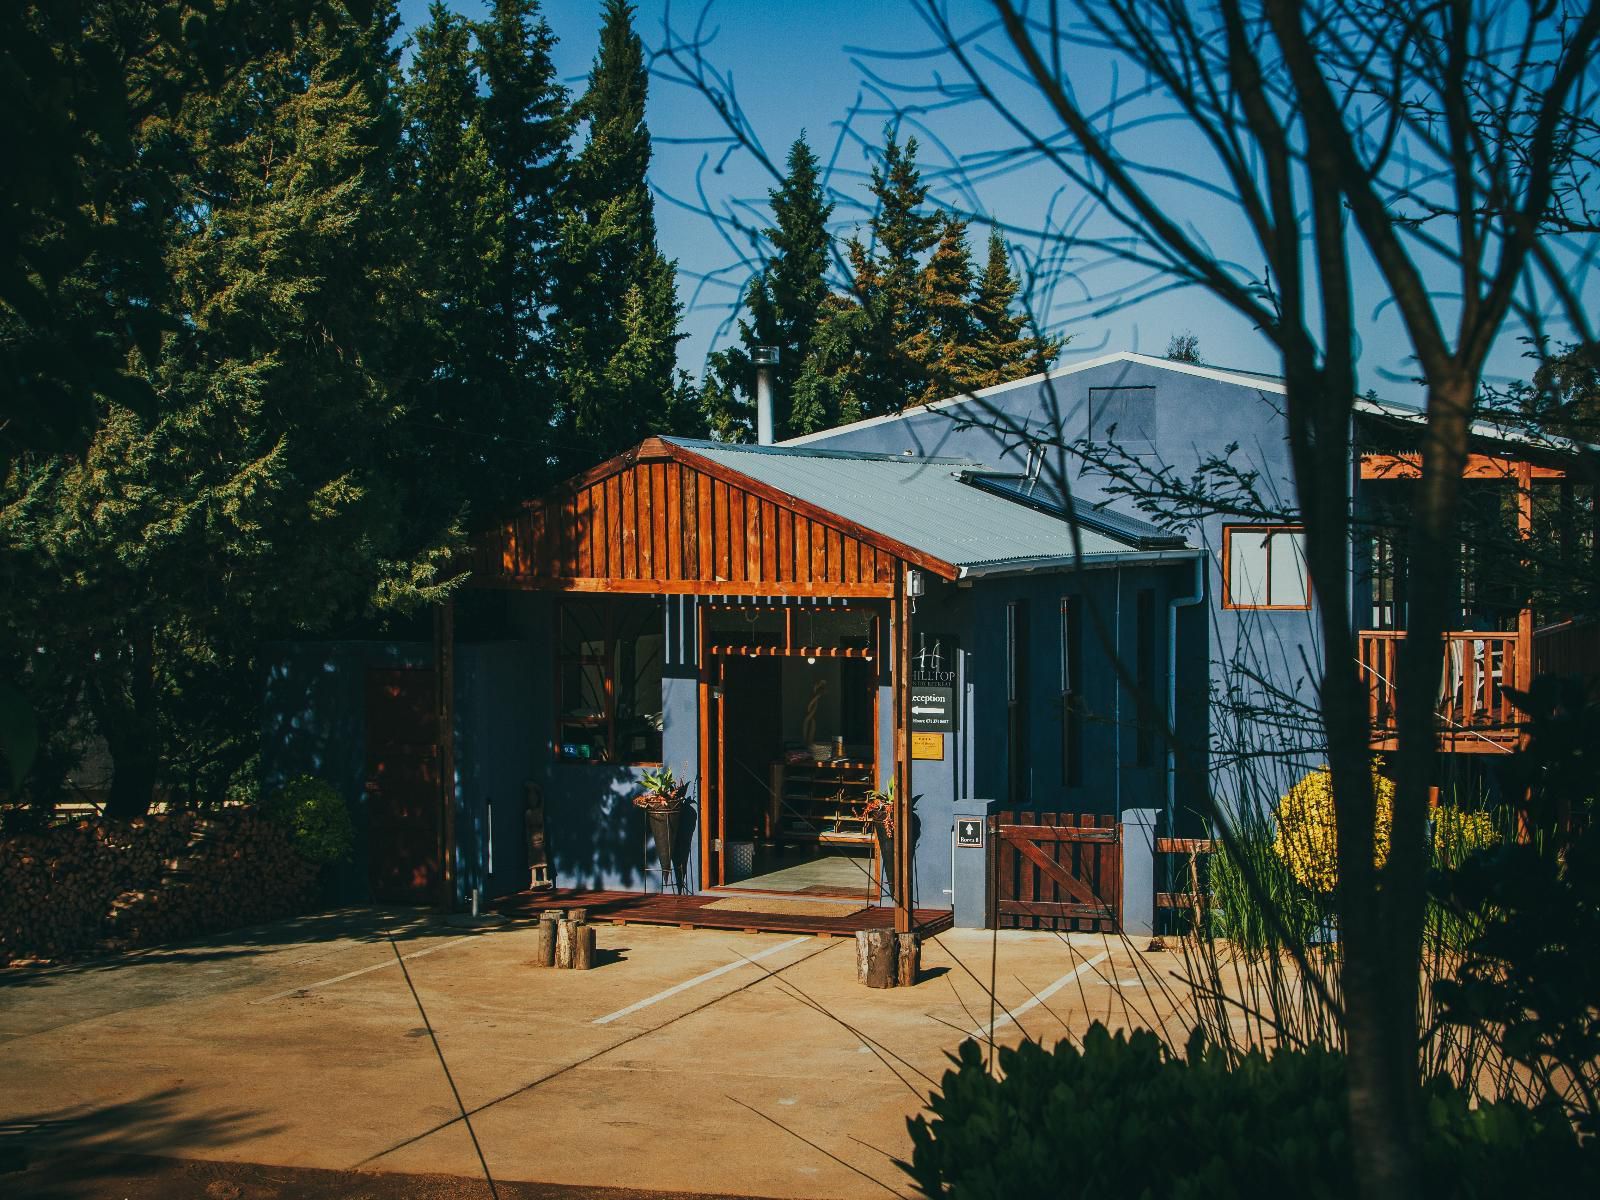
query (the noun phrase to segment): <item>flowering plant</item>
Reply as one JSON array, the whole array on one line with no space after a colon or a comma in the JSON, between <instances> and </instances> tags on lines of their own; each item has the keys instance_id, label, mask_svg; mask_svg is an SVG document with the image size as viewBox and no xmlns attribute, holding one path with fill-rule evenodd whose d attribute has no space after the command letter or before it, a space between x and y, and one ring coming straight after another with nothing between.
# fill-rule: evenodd
<instances>
[{"instance_id":1,"label":"flowering plant","mask_svg":"<svg viewBox=\"0 0 1600 1200\"><path fill-rule=\"evenodd\" d=\"M682 807L689 788L688 782L677 782L671 767L663 767L657 770L647 771L642 775L641 781L644 791L634 797L633 803L642 809L660 811L674 811Z\"/></svg>"},{"instance_id":2,"label":"flowering plant","mask_svg":"<svg viewBox=\"0 0 1600 1200\"><path fill-rule=\"evenodd\" d=\"M1280 799L1276 812L1277 826L1273 849L1297 881L1314 892L1332 892L1338 879L1334 799L1331 771L1324 765L1307 774ZM1389 849L1393 809L1394 783L1379 773L1376 759L1372 767L1376 814L1374 833L1374 864L1380 868L1386 861Z\"/></svg>"},{"instance_id":3,"label":"flowering plant","mask_svg":"<svg viewBox=\"0 0 1600 1200\"><path fill-rule=\"evenodd\" d=\"M861 814L874 825L881 828L887 838L895 835L895 807L894 803L895 783L892 778L883 790L876 789L866 792L866 803Z\"/></svg>"}]
</instances>

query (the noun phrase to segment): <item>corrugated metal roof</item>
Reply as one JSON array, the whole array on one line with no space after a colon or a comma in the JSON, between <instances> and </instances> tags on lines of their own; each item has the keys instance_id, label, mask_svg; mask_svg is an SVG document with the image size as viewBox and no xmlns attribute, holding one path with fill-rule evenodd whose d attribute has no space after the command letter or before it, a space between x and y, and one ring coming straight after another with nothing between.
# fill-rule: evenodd
<instances>
[{"instance_id":1,"label":"corrugated metal roof","mask_svg":"<svg viewBox=\"0 0 1600 1200\"><path fill-rule=\"evenodd\" d=\"M964 569L994 568L1003 564L1068 559L1076 552L1068 521L963 482L961 475L976 466L964 460L870 454L800 447L746 446L668 437L670 443L935 558ZM1083 560L1137 554L1135 542L1119 540L1102 532L1080 528Z\"/></svg>"},{"instance_id":2,"label":"corrugated metal roof","mask_svg":"<svg viewBox=\"0 0 1600 1200\"><path fill-rule=\"evenodd\" d=\"M1105 504L1089 504L1066 492L1050 480L1009 473L973 472L966 480L978 487L1060 518L1076 519L1083 528L1105 534L1140 549L1178 548L1185 545L1185 539L1148 522L1111 509Z\"/></svg>"}]
</instances>

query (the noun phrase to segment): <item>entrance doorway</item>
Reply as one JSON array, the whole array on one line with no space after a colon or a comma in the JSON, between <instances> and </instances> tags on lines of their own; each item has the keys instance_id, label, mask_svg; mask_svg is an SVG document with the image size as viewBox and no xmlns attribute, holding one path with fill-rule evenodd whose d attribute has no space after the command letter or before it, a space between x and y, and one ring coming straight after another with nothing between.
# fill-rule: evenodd
<instances>
[{"instance_id":1,"label":"entrance doorway","mask_svg":"<svg viewBox=\"0 0 1600 1200\"><path fill-rule=\"evenodd\" d=\"M439 746L435 672L428 669L369 669L366 679L365 714L366 744L366 796L368 815L369 884L375 900L397 903L427 903L435 900L441 865Z\"/></svg>"},{"instance_id":2,"label":"entrance doorway","mask_svg":"<svg viewBox=\"0 0 1600 1200\"><path fill-rule=\"evenodd\" d=\"M882 866L877 860L877 841L865 809L877 786L877 703L881 657L877 652L877 615L869 609L828 609L820 623L804 610L716 609L705 623L702 793L705 800L706 833L703 886L790 896L797 903L830 898L877 904Z\"/></svg>"}]
</instances>

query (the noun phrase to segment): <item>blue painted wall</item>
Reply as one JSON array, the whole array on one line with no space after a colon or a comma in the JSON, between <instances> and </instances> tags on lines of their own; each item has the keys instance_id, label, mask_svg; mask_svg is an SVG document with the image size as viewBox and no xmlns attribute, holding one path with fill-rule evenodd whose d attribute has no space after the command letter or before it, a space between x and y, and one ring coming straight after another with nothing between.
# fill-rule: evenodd
<instances>
[{"instance_id":1,"label":"blue painted wall","mask_svg":"<svg viewBox=\"0 0 1600 1200\"><path fill-rule=\"evenodd\" d=\"M1143 764L1138 759L1137 699L1116 672L1115 659L1133 665L1138 651L1133 599L1141 588L1153 591L1154 720L1164 722L1168 715L1168 602L1193 590L1193 566L1182 562L1032 574L977 580L970 587L932 581L914 616L913 631L956 635L961 646L958 668L960 710L958 731L946 737L944 761L915 760L912 789L919 832L914 857L915 903L921 907L950 907L957 882L952 882L952 833L956 814L981 814L989 808L1116 815L1126 808L1166 809L1168 781L1167 743L1157 732ZM1206 658L1204 608L1179 611L1179 698L1174 730L1186 751L1180 762L1197 767L1178 775L1178 803L1193 806L1204 780L1205 707L1184 701L1185 689L1205 682ZM1011 794L1006 676L1006 608L1018 603L1026 618L1024 729L1029 754L1026 797ZM1064 711L1061 682L1064 597L1082 602L1081 684L1084 709L1080 776L1071 784L1063 771Z\"/></svg>"},{"instance_id":2,"label":"blue painted wall","mask_svg":"<svg viewBox=\"0 0 1600 1200\"><path fill-rule=\"evenodd\" d=\"M1116 361L1051 377L1026 381L929 411L920 409L895 419L844 427L806 441L817 448L957 457L997 469L1022 472L1027 462L1026 434L1056 443L1046 451L1045 477L1065 480L1074 494L1139 516L1131 501L1112 492L1113 481L1061 447L1090 435L1090 391L1102 388L1150 388L1152 420L1117 428L1115 443L1148 466L1167 468L1187 480L1205 459L1224 455L1236 443L1230 460L1238 469L1255 472L1258 493L1285 512L1295 511L1293 476L1282 413L1283 397L1268 382L1258 386L1221 380L1150 362ZM1205 608L1179 613L1180 644L1207 646L1204 672L1186 652L1179 669L1180 713L1189 732L1221 752L1210 756L1209 783L1221 801L1234 794L1239 781L1231 765L1242 742L1281 748L1284 734L1269 723L1247 723L1243 734L1221 717L1197 732L1192 713L1219 713L1212 696L1281 709L1287 701L1315 706L1314 666L1321 660L1314 612L1236 611L1222 608L1222 526L1240 519L1209 515L1185 531L1190 543L1208 551ZM997 763L993 747L980 747L979 762ZM1192 776L1200 754L1186 754L1185 772ZM1167 637L1165 601L1160 606L1162 641ZM1045 755L1047 742L1035 742L1035 756ZM1194 590L1190 582L1178 585L1174 595ZM1085 585L1098 596L1100 584Z\"/></svg>"},{"instance_id":3,"label":"blue painted wall","mask_svg":"<svg viewBox=\"0 0 1600 1200\"><path fill-rule=\"evenodd\" d=\"M304 773L328 781L349 803L356 832L355 855L335 872L335 896L344 903L368 899L368 819L366 791L365 680L369 668L432 667L432 646L421 642L343 641L269 645L262 652L266 668L262 739L262 780L268 790ZM523 812L523 784L530 776L529 744L525 731L530 699L524 684L533 663L527 645L495 642L458 646L456 669L457 784L456 793L458 903L466 903L474 886L488 896L519 890L527 881Z\"/></svg>"}]
</instances>

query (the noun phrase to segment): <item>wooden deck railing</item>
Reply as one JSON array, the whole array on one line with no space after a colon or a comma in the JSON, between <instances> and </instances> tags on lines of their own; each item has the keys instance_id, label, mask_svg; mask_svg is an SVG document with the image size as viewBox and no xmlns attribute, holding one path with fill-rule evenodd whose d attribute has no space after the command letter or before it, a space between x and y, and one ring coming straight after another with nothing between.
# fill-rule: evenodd
<instances>
[{"instance_id":1,"label":"wooden deck railing","mask_svg":"<svg viewBox=\"0 0 1600 1200\"><path fill-rule=\"evenodd\" d=\"M1534 634L1533 645L1534 674L1580 675L1588 679L1592 696L1600 700L1600 617L1583 620L1566 620L1537 629Z\"/></svg>"},{"instance_id":2,"label":"wooden deck railing","mask_svg":"<svg viewBox=\"0 0 1600 1200\"><path fill-rule=\"evenodd\" d=\"M1527 688L1531 659L1519 633L1467 631L1448 633L1436 705L1443 750L1454 752L1505 752L1516 740L1518 715L1505 692L1506 687ZM1358 635L1358 653L1362 671L1369 684L1369 719L1376 748L1393 749L1396 743L1396 684L1403 631L1361 631Z\"/></svg>"}]
</instances>

